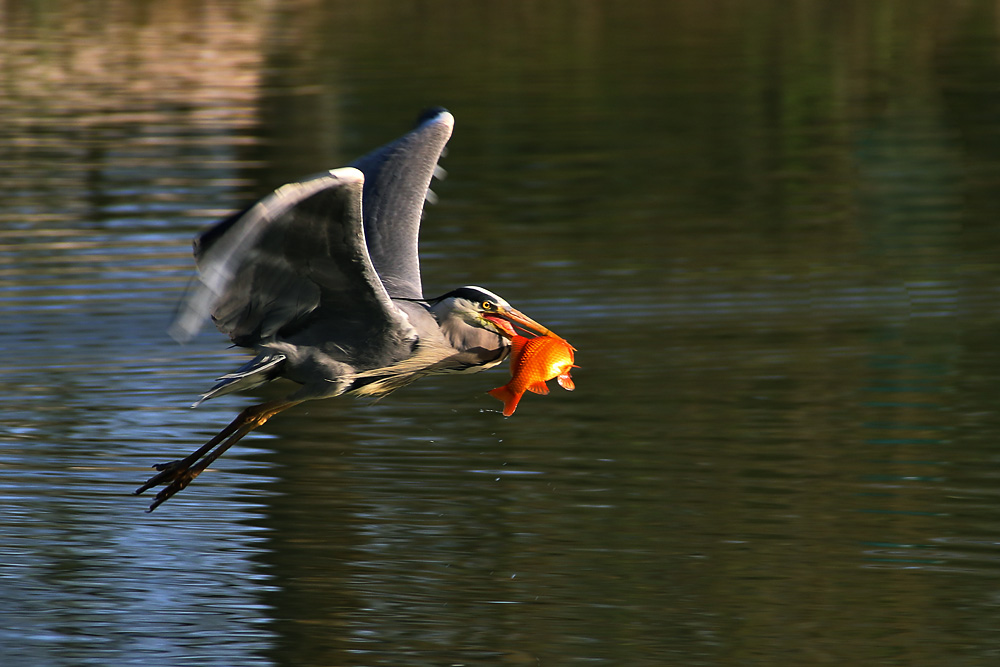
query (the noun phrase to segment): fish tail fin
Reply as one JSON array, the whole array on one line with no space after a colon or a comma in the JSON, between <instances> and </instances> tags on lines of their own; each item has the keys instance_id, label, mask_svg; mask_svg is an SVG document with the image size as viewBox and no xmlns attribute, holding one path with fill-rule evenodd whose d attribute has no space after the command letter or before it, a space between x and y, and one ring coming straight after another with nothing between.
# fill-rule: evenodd
<instances>
[{"instance_id":1,"label":"fish tail fin","mask_svg":"<svg viewBox=\"0 0 1000 667\"><path fill-rule=\"evenodd\" d=\"M493 396L504 403L503 416L509 416L513 414L523 393L517 393L510 389L509 385L505 385L489 391L489 395Z\"/></svg>"}]
</instances>

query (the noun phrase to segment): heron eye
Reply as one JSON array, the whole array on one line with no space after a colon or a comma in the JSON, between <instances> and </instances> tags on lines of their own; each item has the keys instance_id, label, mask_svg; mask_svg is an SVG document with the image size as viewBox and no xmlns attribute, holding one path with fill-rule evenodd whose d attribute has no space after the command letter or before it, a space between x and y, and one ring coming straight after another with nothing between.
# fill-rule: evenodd
<instances>
[{"instance_id":1,"label":"heron eye","mask_svg":"<svg viewBox=\"0 0 1000 667\"><path fill-rule=\"evenodd\" d=\"M482 310L487 311L492 310L493 308L493 304L489 301L484 301L481 305Z\"/></svg>"}]
</instances>

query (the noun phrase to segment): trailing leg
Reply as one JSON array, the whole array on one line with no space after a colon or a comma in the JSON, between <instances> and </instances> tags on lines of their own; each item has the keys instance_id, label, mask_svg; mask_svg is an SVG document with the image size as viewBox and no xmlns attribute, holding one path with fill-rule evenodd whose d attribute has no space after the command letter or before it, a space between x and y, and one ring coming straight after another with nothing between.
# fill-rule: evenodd
<instances>
[{"instance_id":1,"label":"trailing leg","mask_svg":"<svg viewBox=\"0 0 1000 667\"><path fill-rule=\"evenodd\" d=\"M248 407L239 414L235 419L208 442L185 458L153 466L159 472L136 490L133 494L138 495L153 487L165 485L156 496L147 511L152 511L165 501L188 486L195 478L228 449L250 432L262 425L274 415L299 403L299 401L276 400Z\"/></svg>"}]
</instances>

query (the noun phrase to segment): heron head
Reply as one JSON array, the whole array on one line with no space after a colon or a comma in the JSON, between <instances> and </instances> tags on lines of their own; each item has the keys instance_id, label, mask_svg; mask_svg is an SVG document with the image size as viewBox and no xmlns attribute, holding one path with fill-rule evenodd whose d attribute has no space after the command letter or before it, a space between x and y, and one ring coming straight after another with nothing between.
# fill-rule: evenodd
<instances>
[{"instance_id":1,"label":"heron head","mask_svg":"<svg viewBox=\"0 0 1000 667\"><path fill-rule=\"evenodd\" d=\"M514 308L501 297L483 288L475 286L465 286L448 293L432 301L432 309L440 323L446 319L457 318L469 325L491 331L509 339L516 335L514 325L518 326L540 335L548 335L551 331Z\"/></svg>"}]
</instances>

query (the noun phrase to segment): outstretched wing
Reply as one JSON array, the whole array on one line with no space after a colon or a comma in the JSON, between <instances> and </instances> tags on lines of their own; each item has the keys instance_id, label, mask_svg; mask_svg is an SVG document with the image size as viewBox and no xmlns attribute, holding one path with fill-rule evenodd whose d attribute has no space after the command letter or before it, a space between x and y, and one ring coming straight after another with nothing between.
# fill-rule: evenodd
<instances>
[{"instance_id":1,"label":"outstretched wing","mask_svg":"<svg viewBox=\"0 0 1000 667\"><path fill-rule=\"evenodd\" d=\"M444 109L436 108L423 113L415 129L396 140L356 160L352 165L364 173L365 183L363 198L364 229L372 262L389 295L394 298L423 299L418 254L419 225L430 182L444 147L451 135L454 122L453 116Z\"/></svg>"},{"instance_id":2,"label":"outstretched wing","mask_svg":"<svg viewBox=\"0 0 1000 667\"><path fill-rule=\"evenodd\" d=\"M336 325L328 332L331 345L364 349L361 354L376 354L387 333L403 339L410 330L406 316L393 305L374 269L366 246L361 207L364 175L350 166L283 186L253 206L208 229L195 240L195 254L200 276L185 297L170 333L179 340L189 340L209 314L237 345L249 347L276 338L292 335L318 318Z\"/></svg>"}]
</instances>

